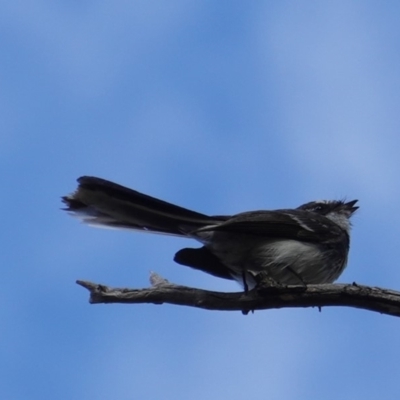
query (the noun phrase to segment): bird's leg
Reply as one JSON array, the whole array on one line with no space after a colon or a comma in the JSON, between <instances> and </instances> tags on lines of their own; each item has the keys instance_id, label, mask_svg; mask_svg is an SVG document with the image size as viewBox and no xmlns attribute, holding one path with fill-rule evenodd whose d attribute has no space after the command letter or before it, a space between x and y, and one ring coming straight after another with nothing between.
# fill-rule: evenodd
<instances>
[{"instance_id":1,"label":"bird's leg","mask_svg":"<svg viewBox=\"0 0 400 400\"><path fill-rule=\"evenodd\" d=\"M275 287L282 286L282 284L281 283L277 281L268 274L265 272L261 272L263 273L260 273L255 276L257 284L257 286L271 287Z\"/></svg>"},{"instance_id":2,"label":"bird's leg","mask_svg":"<svg viewBox=\"0 0 400 400\"><path fill-rule=\"evenodd\" d=\"M300 275L289 266L288 268L287 266L287 270L291 272L300 282L303 286L307 286L307 284Z\"/></svg>"},{"instance_id":3,"label":"bird's leg","mask_svg":"<svg viewBox=\"0 0 400 400\"><path fill-rule=\"evenodd\" d=\"M249 293L248 292L248 285L246 279L246 272L243 268L242 275L242 277L244 289L245 294Z\"/></svg>"}]
</instances>

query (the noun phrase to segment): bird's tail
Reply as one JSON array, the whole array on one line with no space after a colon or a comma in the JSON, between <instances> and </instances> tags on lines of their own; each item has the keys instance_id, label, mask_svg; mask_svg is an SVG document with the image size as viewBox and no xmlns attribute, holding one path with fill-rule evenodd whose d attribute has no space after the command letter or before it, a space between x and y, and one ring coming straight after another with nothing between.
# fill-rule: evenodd
<instances>
[{"instance_id":1,"label":"bird's tail","mask_svg":"<svg viewBox=\"0 0 400 400\"><path fill-rule=\"evenodd\" d=\"M81 218L85 223L114 228L125 228L143 231L183 236L187 236L192 231L211 223L214 218L172 204L149 196L100 178L84 176L78 179L79 186L75 192L61 198L66 205L65 210Z\"/></svg>"}]
</instances>

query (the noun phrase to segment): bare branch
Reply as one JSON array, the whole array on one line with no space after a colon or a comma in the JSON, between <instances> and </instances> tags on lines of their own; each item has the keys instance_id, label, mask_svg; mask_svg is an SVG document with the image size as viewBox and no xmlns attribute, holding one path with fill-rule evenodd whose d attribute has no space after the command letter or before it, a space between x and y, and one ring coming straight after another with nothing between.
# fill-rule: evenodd
<instances>
[{"instance_id":1,"label":"bare branch","mask_svg":"<svg viewBox=\"0 0 400 400\"><path fill-rule=\"evenodd\" d=\"M400 292L375 287L363 286L356 284L333 284L298 286L273 286L257 288L245 294L244 292L226 293L197 289L173 284L156 274L152 273L150 279L152 287L143 289L115 288L86 281L77 280L77 283L90 291L90 303L126 303L135 304L144 303L161 304L165 303L188 306L211 310L230 311L241 311L246 314L250 311L283 308L339 306L353 307L395 316L400 316Z\"/></svg>"}]
</instances>

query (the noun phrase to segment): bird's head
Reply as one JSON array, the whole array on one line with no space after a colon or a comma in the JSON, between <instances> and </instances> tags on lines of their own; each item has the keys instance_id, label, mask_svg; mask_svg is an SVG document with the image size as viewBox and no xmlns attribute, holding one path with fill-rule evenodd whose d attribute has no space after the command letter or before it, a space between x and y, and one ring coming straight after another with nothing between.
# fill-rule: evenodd
<instances>
[{"instance_id":1,"label":"bird's head","mask_svg":"<svg viewBox=\"0 0 400 400\"><path fill-rule=\"evenodd\" d=\"M346 202L342 200L335 200L331 201L325 200L317 201L310 202L302 205L297 209L313 212L324 216L334 222L347 232L350 230L350 218L353 214L359 207L355 205L358 200Z\"/></svg>"}]
</instances>

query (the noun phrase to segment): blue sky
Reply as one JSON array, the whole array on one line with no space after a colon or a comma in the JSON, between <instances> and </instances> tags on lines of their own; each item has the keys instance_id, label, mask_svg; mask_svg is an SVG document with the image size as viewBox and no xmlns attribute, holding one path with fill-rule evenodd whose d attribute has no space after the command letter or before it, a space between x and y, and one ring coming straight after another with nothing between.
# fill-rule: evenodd
<instances>
[{"instance_id":1,"label":"blue sky","mask_svg":"<svg viewBox=\"0 0 400 400\"><path fill-rule=\"evenodd\" d=\"M399 391L400 319L359 310L336 308L263 311L247 316L234 312L213 312L169 305L89 305L87 292L73 283L79 278L116 286L145 287L151 270L176 283L222 291L237 291L239 286L174 264L174 252L191 243L183 239L90 228L61 212L60 196L75 190L75 179L82 175L100 176L197 211L213 214L229 214L247 210L292 207L314 199L359 198L361 207L354 219L349 266L338 281L400 289L399 247L400 98L400 3L393 1L275 1L113 1L47 1L25 2L16 0L2 5L0 42L0 143L2 226L0 260L3 272L0 314L0 399L122 399L297 399L301 398L346 399L395 398Z\"/></svg>"}]
</instances>

